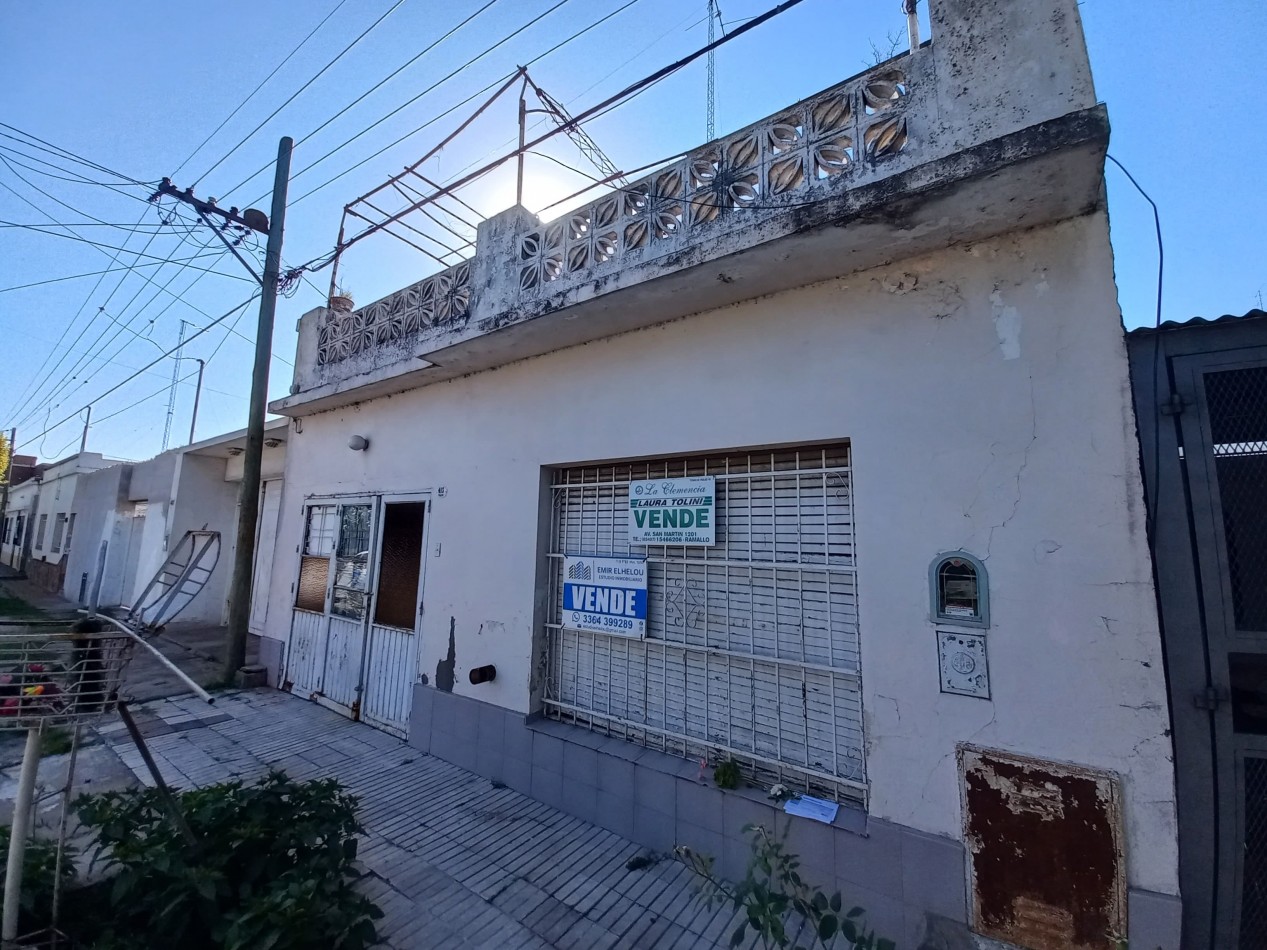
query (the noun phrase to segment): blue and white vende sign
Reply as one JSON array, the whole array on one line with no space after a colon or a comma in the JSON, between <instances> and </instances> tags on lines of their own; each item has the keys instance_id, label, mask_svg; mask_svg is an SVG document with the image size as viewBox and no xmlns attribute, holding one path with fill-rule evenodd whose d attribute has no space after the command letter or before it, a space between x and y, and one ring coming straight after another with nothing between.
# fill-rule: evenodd
<instances>
[{"instance_id":1,"label":"blue and white vende sign","mask_svg":"<svg viewBox=\"0 0 1267 950\"><path fill-rule=\"evenodd\" d=\"M637 559L605 557L567 556L564 560L564 597L562 622L564 627L638 638L645 637L648 601L646 561Z\"/></svg>"}]
</instances>

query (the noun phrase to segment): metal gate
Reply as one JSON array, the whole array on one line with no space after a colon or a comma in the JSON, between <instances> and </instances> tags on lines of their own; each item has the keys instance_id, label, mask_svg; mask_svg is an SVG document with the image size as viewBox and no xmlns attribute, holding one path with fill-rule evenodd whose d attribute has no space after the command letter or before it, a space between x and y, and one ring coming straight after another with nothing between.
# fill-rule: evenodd
<instances>
[{"instance_id":1,"label":"metal gate","mask_svg":"<svg viewBox=\"0 0 1267 950\"><path fill-rule=\"evenodd\" d=\"M763 777L784 779L822 795L862 800L865 796L860 675L849 445L838 445L561 469L553 477L553 529L549 547L552 597L546 625L550 659L545 701L548 714L684 756L736 759ZM648 563L648 620L645 640L562 627L562 563L565 555L645 556ZM716 545L709 547L631 545L627 525L630 480L712 475L716 480Z\"/></svg>"},{"instance_id":2,"label":"metal gate","mask_svg":"<svg viewBox=\"0 0 1267 950\"><path fill-rule=\"evenodd\" d=\"M1132 372L1146 475L1175 736L1185 948L1267 948L1267 319L1244 318L1167 327L1131 334Z\"/></svg>"},{"instance_id":3,"label":"metal gate","mask_svg":"<svg viewBox=\"0 0 1267 950\"><path fill-rule=\"evenodd\" d=\"M294 603L285 688L404 738L407 732L418 654L417 629L421 608L421 585L427 502L414 496L361 496L335 499L312 499L305 507L299 577L294 587Z\"/></svg>"}]
</instances>

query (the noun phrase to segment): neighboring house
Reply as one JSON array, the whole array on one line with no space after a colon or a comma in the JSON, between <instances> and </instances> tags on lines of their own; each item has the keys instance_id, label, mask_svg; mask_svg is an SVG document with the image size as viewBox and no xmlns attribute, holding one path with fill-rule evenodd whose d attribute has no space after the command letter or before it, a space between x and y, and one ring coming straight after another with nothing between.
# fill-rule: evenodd
<instances>
[{"instance_id":1,"label":"neighboring house","mask_svg":"<svg viewBox=\"0 0 1267 950\"><path fill-rule=\"evenodd\" d=\"M39 474L35 473L22 482L10 488L3 539L0 543L0 563L19 571L24 570L25 560L29 555L31 545L30 526L38 511L38 501L40 485Z\"/></svg>"},{"instance_id":2,"label":"neighboring house","mask_svg":"<svg viewBox=\"0 0 1267 950\"><path fill-rule=\"evenodd\" d=\"M1267 947L1267 313L1257 309L1244 316L1194 320L1131 331L1127 338L1145 473L1173 718L1186 950Z\"/></svg>"},{"instance_id":3,"label":"neighboring house","mask_svg":"<svg viewBox=\"0 0 1267 950\"><path fill-rule=\"evenodd\" d=\"M74 538L77 522L76 492L79 480L87 474L117 463L98 454L84 452L50 464L33 481L38 483L36 497L28 515L24 547L26 572L32 583L50 592L61 592L66 575L67 561L66 554Z\"/></svg>"},{"instance_id":4,"label":"neighboring house","mask_svg":"<svg viewBox=\"0 0 1267 950\"><path fill-rule=\"evenodd\" d=\"M481 224L473 259L352 313L318 308L301 318L293 391L271 409L293 419L263 652L287 689L406 737L410 743L659 850L688 843L740 872L745 822L771 819L762 790L714 788L704 767L734 760L753 784L780 781L841 806L830 824L795 817L789 839L806 875L866 907L871 924L903 945L968 946L968 929L1021 946L1178 948L1180 920L1174 783L1166 686L1103 184L1109 120L1096 100L1075 0L929 0L932 40L547 223L516 207Z\"/></svg>"},{"instance_id":5,"label":"neighboring house","mask_svg":"<svg viewBox=\"0 0 1267 950\"><path fill-rule=\"evenodd\" d=\"M69 556L64 595L84 604L92 598L102 542L107 546L98 602L101 607L132 606L188 530L220 531L220 554L215 569L200 593L181 613L179 620L216 624L225 623L234 551L245 433L240 430L169 451L147 461L116 465L80 479L75 545ZM266 424L257 577L260 591L268 591L288 424L283 418ZM267 600L261 595L251 614L251 630L262 630Z\"/></svg>"},{"instance_id":6,"label":"neighboring house","mask_svg":"<svg viewBox=\"0 0 1267 950\"><path fill-rule=\"evenodd\" d=\"M17 569L21 557L22 543L26 524L29 520L31 503L38 491L38 482L20 493L15 492L15 488L36 478L49 466L39 464L36 456L14 454L9 471L9 492L4 492L0 505L0 564Z\"/></svg>"}]
</instances>

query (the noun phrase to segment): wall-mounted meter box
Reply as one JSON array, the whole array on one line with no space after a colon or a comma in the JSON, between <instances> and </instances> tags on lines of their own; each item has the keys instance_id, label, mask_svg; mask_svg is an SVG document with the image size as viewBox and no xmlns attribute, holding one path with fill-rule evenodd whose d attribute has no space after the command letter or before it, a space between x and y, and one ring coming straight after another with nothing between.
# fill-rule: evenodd
<instances>
[{"instance_id":1,"label":"wall-mounted meter box","mask_svg":"<svg viewBox=\"0 0 1267 950\"><path fill-rule=\"evenodd\" d=\"M931 603L931 616L934 623L979 628L989 628L989 603L987 573L984 566L978 559L963 551L955 551L939 555L932 563L929 574Z\"/></svg>"}]
</instances>

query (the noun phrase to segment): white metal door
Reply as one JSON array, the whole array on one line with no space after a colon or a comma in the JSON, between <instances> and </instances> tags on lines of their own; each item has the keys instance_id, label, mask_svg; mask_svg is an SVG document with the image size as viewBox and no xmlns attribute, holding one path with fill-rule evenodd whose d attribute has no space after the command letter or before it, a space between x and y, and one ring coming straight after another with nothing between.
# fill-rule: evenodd
<instances>
[{"instance_id":1,"label":"white metal door","mask_svg":"<svg viewBox=\"0 0 1267 950\"><path fill-rule=\"evenodd\" d=\"M300 572L292 617L292 632L286 679L293 691L334 707L356 718L359 712L360 675L368 621L368 604L372 578L376 499L364 497L313 502L305 507L305 529L300 548Z\"/></svg>"},{"instance_id":2,"label":"white metal door","mask_svg":"<svg viewBox=\"0 0 1267 950\"><path fill-rule=\"evenodd\" d=\"M831 797L865 799L860 670L849 444L564 469L555 472L553 529L550 547L552 599L547 625L550 653L545 702L548 714L685 756L739 759L756 772ZM645 640L563 627L561 564L565 555L645 556L648 563L648 620ZM710 546L632 545L627 525L630 480L715 476L717 544Z\"/></svg>"},{"instance_id":3,"label":"white metal door","mask_svg":"<svg viewBox=\"0 0 1267 950\"><path fill-rule=\"evenodd\" d=\"M249 630L259 635L263 632L266 619L271 585L271 577L275 548L281 490L282 486L280 480L271 480L263 483L259 522L257 533Z\"/></svg>"},{"instance_id":4,"label":"white metal door","mask_svg":"<svg viewBox=\"0 0 1267 950\"><path fill-rule=\"evenodd\" d=\"M300 580L297 584L287 674L291 690L400 736L406 735L417 668L419 622L427 508L427 500L417 495L314 500L305 508L305 531L301 546Z\"/></svg>"},{"instance_id":5,"label":"white metal door","mask_svg":"<svg viewBox=\"0 0 1267 950\"><path fill-rule=\"evenodd\" d=\"M362 717L368 722L396 735L406 737L418 662L418 627L420 622L429 506L425 500L414 497L384 497L378 534L378 551L367 653L363 678Z\"/></svg>"},{"instance_id":6,"label":"white metal door","mask_svg":"<svg viewBox=\"0 0 1267 950\"><path fill-rule=\"evenodd\" d=\"M139 593L137 582L142 544L149 502L137 502L133 506L130 516L123 519L120 524L120 534L124 547L124 566L118 603L125 606L132 606L134 597Z\"/></svg>"}]
</instances>

